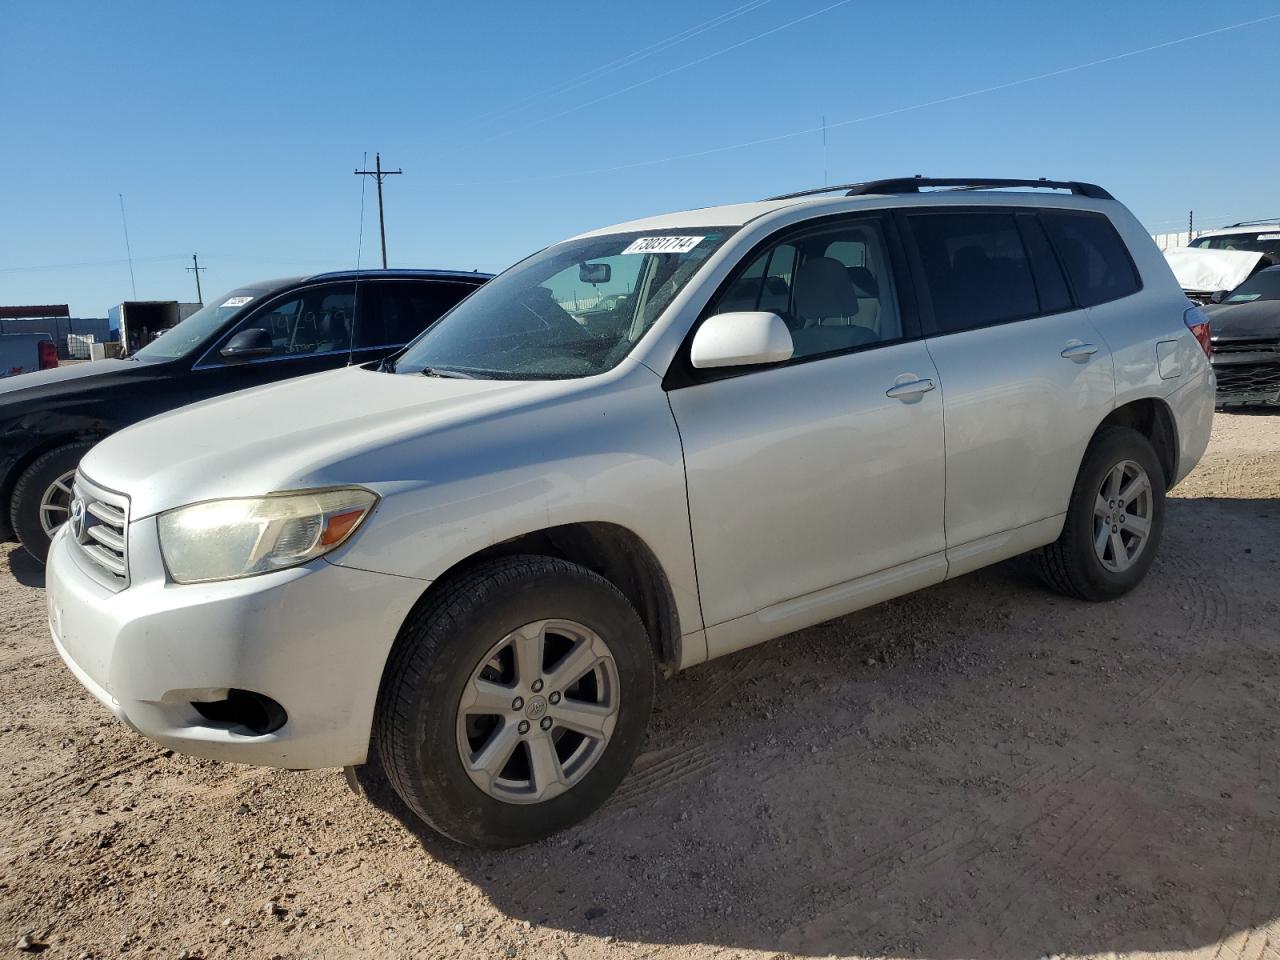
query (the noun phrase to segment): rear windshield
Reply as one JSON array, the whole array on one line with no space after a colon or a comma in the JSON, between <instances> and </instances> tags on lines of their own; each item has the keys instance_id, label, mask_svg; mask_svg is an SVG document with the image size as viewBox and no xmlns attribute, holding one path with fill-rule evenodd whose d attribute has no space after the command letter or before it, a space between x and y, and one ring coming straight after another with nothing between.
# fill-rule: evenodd
<instances>
[{"instance_id":1,"label":"rear windshield","mask_svg":"<svg viewBox=\"0 0 1280 960\"><path fill-rule=\"evenodd\" d=\"M230 319L246 309L265 293L261 288L240 288L217 298L160 335L154 340L134 353L135 358L146 361L171 360L187 355L213 335Z\"/></svg>"},{"instance_id":2,"label":"rear windshield","mask_svg":"<svg viewBox=\"0 0 1280 960\"><path fill-rule=\"evenodd\" d=\"M597 236L555 245L512 267L476 291L410 345L390 367L395 372L492 379L564 379L596 375L617 366L735 228L713 227Z\"/></svg>"},{"instance_id":3,"label":"rear windshield","mask_svg":"<svg viewBox=\"0 0 1280 960\"><path fill-rule=\"evenodd\" d=\"M1232 292L1223 302L1228 303L1242 303L1260 300L1280 300L1280 268L1268 268L1255 274L1237 287Z\"/></svg>"}]
</instances>

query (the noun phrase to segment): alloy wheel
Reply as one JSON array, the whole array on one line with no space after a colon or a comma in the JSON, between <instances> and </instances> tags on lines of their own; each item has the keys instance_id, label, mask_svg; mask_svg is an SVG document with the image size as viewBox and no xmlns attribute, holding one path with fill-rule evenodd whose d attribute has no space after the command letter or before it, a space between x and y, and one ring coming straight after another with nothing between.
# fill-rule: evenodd
<instances>
[{"instance_id":1,"label":"alloy wheel","mask_svg":"<svg viewBox=\"0 0 1280 960\"><path fill-rule=\"evenodd\" d=\"M473 783L491 797L509 803L539 803L560 795L580 782L604 754L617 721L620 692L617 665L603 638L586 626L572 621L555 619L528 623L499 640L486 654L467 681L457 710L457 746L464 768Z\"/></svg>"},{"instance_id":2,"label":"alloy wheel","mask_svg":"<svg viewBox=\"0 0 1280 960\"><path fill-rule=\"evenodd\" d=\"M69 518L71 501L73 497L72 486L76 470L70 470L54 480L42 494L39 506L39 517L42 530L51 539L57 531Z\"/></svg>"},{"instance_id":3,"label":"alloy wheel","mask_svg":"<svg viewBox=\"0 0 1280 960\"><path fill-rule=\"evenodd\" d=\"M1142 553L1149 539L1153 514L1153 498L1150 480L1144 468L1133 460L1125 460L1116 464L1106 475L1095 498L1094 517L1094 550L1102 565L1111 572L1120 573L1130 568Z\"/></svg>"}]
</instances>

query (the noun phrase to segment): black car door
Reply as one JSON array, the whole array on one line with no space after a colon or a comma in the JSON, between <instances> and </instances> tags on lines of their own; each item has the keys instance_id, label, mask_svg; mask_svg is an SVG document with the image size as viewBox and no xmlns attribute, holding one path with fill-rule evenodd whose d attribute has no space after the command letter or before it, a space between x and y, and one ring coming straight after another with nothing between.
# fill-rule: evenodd
<instances>
[{"instance_id":1,"label":"black car door","mask_svg":"<svg viewBox=\"0 0 1280 960\"><path fill-rule=\"evenodd\" d=\"M295 288L269 300L240 321L197 361L193 368L190 383L191 400L195 401L271 382L344 366L352 359L352 330L358 327L359 317L364 311L353 282L342 282ZM263 331L258 335L259 351L248 356L228 356L223 353L232 340L252 330Z\"/></svg>"},{"instance_id":2,"label":"black car door","mask_svg":"<svg viewBox=\"0 0 1280 960\"><path fill-rule=\"evenodd\" d=\"M398 351L476 287L470 283L422 279L361 279L358 283L350 281L299 288L276 296L245 317L194 365L189 392L194 401L292 377L380 359ZM254 329L264 331L259 342L272 344L269 353L247 357L225 357L222 352L235 336Z\"/></svg>"}]
</instances>

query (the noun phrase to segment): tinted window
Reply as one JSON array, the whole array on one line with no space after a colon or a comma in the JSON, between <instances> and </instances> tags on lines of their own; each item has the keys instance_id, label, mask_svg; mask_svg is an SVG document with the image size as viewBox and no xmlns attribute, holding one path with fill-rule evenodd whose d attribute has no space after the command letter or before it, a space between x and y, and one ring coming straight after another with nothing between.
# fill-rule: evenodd
<instances>
[{"instance_id":1,"label":"tinted window","mask_svg":"<svg viewBox=\"0 0 1280 960\"><path fill-rule=\"evenodd\" d=\"M1224 302L1229 303L1238 303L1251 302L1257 300L1280 300L1280 267L1265 269L1255 274L1238 286Z\"/></svg>"},{"instance_id":2,"label":"tinted window","mask_svg":"<svg viewBox=\"0 0 1280 960\"><path fill-rule=\"evenodd\" d=\"M1107 217L1099 214L1044 210L1040 216L1064 266L1079 304L1090 307L1136 293L1141 285L1123 242Z\"/></svg>"},{"instance_id":3,"label":"tinted window","mask_svg":"<svg viewBox=\"0 0 1280 960\"><path fill-rule=\"evenodd\" d=\"M909 215L909 219L924 270L938 332L950 333L1033 316L1040 312L1031 266L1013 213L958 212Z\"/></svg>"},{"instance_id":4,"label":"tinted window","mask_svg":"<svg viewBox=\"0 0 1280 960\"><path fill-rule=\"evenodd\" d=\"M285 295L252 313L237 325L230 336L244 329L257 328L266 330L272 339L274 358L346 351L350 349L356 293L351 284L343 285L315 287ZM222 359L215 354L211 359Z\"/></svg>"},{"instance_id":5,"label":"tinted window","mask_svg":"<svg viewBox=\"0 0 1280 960\"><path fill-rule=\"evenodd\" d=\"M712 308L713 313L764 310L781 315L791 331L795 358L839 352L877 343L896 340L902 337L902 324L894 293L886 246L880 226L876 221L857 221L838 227L824 226L787 239L757 255L735 278Z\"/></svg>"},{"instance_id":6,"label":"tinted window","mask_svg":"<svg viewBox=\"0 0 1280 960\"><path fill-rule=\"evenodd\" d=\"M355 349L402 345L411 341L474 289L473 285L438 281L408 281L394 282L381 281L361 286L360 295L362 302L361 319L355 334Z\"/></svg>"},{"instance_id":7,"label":"tinted window","mask_svg":"<svg viewBox=\"0 0 1280 960\"><path fill-rule=\"evenodd\" d=\"M1036 215L1027 213L1018 215L1017 219L1031 264L1038 295L1041 314L1065 311L1072 307L1071 297L1059 262Z\"/></svg>"}]
</instances>

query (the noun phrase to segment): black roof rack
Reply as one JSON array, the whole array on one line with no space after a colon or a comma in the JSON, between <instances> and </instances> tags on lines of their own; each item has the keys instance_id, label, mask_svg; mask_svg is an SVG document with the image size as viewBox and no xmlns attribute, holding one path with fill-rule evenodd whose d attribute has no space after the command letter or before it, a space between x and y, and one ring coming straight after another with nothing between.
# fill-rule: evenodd
<instances>
[{"instance_id":1,"label":"black roof rack","mask_svg":"<svg viewBox=\"0 0 1280 960\"><path fill-rule=\"evenodd\" d=\"M934 178L917 175L913 177L885 179L810 189L768 198L772 200L794 199L845 190L845 196L881 195L911 193L919 193L921 187L947 187L959 190L977 190L1021 187L1068 190L1073 194L1096 199L1114 199L1108 191L1097 185L1075 181L1058 181L1045 178L1030 179L978 178Z\"/></svg>"},{"instance_id":2,"label":"black roof rack","mask_svg":"<svg viewBox=\"0 0 1280 960\"><path fill-rule=\"evenodd\" d=\"M1280 223L1280 217L1268 218L1256 220L1243 221L1228 225L1228 228L1259 225L1267 225Z\"/></svg>"}]
</instances>

